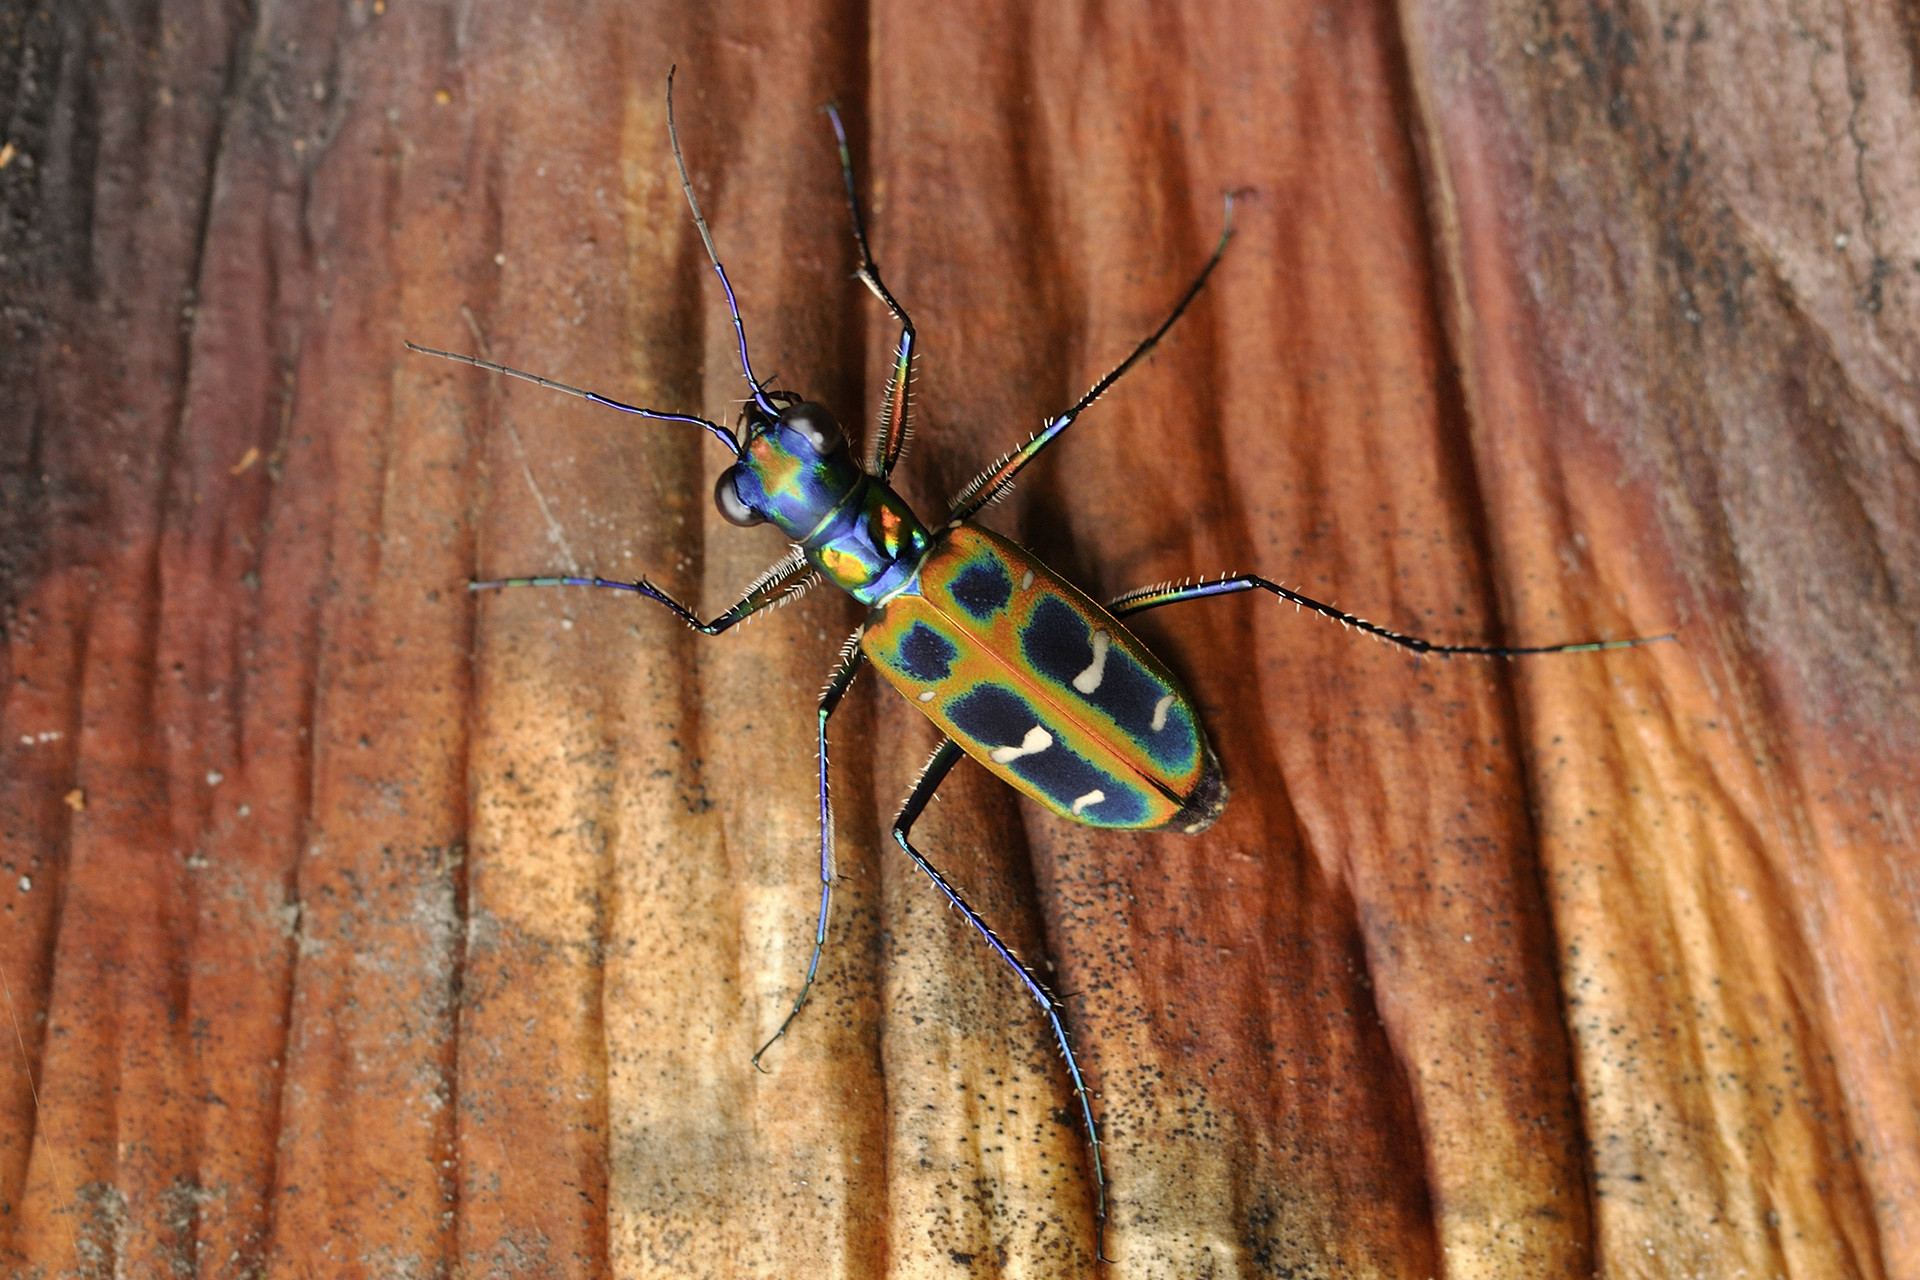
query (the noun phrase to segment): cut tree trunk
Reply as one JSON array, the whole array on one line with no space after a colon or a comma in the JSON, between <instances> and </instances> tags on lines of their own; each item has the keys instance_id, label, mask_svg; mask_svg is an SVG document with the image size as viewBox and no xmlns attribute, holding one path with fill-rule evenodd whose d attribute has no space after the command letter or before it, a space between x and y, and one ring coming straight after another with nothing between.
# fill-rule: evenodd
<instances>
[{"instance_id":1,"label":"cut tree trunk","mask_svg":"<svg viewBox=\"0 0 1920 1280\"><path fill-rule=\"evenodd\" d=\"M1920 874L1920 37L1899 5L1088 4L206 3L0 3L0 494L0 901L11 1064L0 1077L0 1259L18 1276L1920 1276ZM1205 835L1102 833L1051 817L963 763L915 841L1063 994L1101 1119L1111 1207L1100 1268L1088 1150L1065 1072L1036 1008L887 836L936 735L907 702L865 678L833 720L837 898L819 986L762 1074L748 1060L790 1007L812 947L819 889L814 699L860 609L829 589L714 641L634 596L576 589L469 594L474 577L584 571L655 581L712 616L785 547L775 531L726 526L709 497L723 458L704 435L404 351L403 339L487 356L631 402L731 421L744 394L733 332L667 149L664 85L675 63L680 136L761 372L872 430L896 331L859 283L825 101L845 112L876 256L925 353L899 487L929 522L967 479L1069 404L1160 320L1219 236L1223 191L1247 188L1224 265L1168 338L983 517L1093 593L1245 569L1436 641L1522 645L1676 633L1642 649L1514 661L1420 660L1258 595L1166 608L1137 629L1193 689L1234 794Z\"/></svg>"}]
</instances>

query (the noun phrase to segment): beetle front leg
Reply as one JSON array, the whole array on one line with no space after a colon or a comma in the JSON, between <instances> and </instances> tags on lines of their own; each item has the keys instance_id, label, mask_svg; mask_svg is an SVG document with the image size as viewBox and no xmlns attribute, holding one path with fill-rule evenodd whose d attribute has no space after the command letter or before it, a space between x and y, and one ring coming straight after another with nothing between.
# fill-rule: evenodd
<instances>
[{"instance_id":1,"label":"beetle front leg","mask_svg":"<svg viewBox=\"0 0 1920 1280\"><path fill-rule=\"evenodd\" d=\"M902 328L895 352L892 372L885 391L878 432L869 451L868 471L886 481L902 453L909 434L908 401L917 334L907 312L886 287L871 252L859 206L849 143L836 105L825 108L834 129L856 244L861 260L854 274L886 307Z\"/></svg>"},{"instance_id":2,"label":"beetle front leg","mask_svg":"<svg viewBox=\"0 0 1920 1280\"><path fill-rule=\"evenodd\" d=\"M807 589L814 574L797 548L763 574L734 606L705 623L692 610L644 578L634 582L623 582L595 576L560 576L522 577L469 582L469 592L527 586L580 586L606 588L635 593L663 605L697 631L709 636L717 635L758 612L796 598Z\"/></svg>"}]
</instances>

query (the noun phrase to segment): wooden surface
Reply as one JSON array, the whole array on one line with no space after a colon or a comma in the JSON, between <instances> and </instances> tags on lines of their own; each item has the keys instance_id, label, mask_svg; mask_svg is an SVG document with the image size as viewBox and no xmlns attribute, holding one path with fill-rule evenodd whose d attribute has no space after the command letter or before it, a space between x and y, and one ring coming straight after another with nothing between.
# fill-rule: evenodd
<instances>
[{"instance_id":1,"label":"wooden surface","mask_svg":"<svg viewBox=\"0 0 1920 1280\"><path fill-rule=\"evenodd\" d=\"M1252 568L1390 625L1450 640L1533 643L1678 630L1677 644L1509 665L1412 660L1261 598L1183 605L1139 626L1199 697L1235 795L1204 837L1102 835L1045 817L963 765L921 827L925 849L1072 999L1109 1144L1112 1276L1920 1276L1920 1010L1915 1009L1920 669L1920 170L1912 12L1863 0L1799 6L760 4L0 4L1 153L0 564L7 630L0 709L0 951L12 1064L0 1077L0 1254L14 1276L1065 1276L1095 1273L1085 1155L1059 1065L1030 1006L883 835L933 739L910 706L864 683L834 722L841 887L822 987L763 1075L747 1059L790 1002L814 927L812 699L857 610L828 591L715 642L626 597L528 591L475 601L476 572L642 571L715 612L781 550L778 535L723 526L708 497L720 459L699 437L402 352L401 339L474 350L630 400L730 419L742 391L722 308L671 175L661 88L677 62L683 138L763 371L870 424L892 335L857 284L822 102L846 106L880 260L927 352L903 489L924 514L1076 395L1158 319L1217 235L1221 191L1254 187L1226 264L1176 333L988 517L1093 591Z\"/></svg>"}]
</instances>

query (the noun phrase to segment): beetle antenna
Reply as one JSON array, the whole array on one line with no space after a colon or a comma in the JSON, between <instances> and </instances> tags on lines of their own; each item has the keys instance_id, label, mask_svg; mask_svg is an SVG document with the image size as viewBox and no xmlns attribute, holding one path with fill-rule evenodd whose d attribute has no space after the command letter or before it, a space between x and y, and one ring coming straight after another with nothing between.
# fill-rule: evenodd
<instances>
[{"instance_id":1,"label":"beetle antenna","mask_svg":"<svg viewBox=\"0 0 1920 1280\"><path fill-rule=\"evenodd\" d=\"M778 410L765 395L761 384L751 369L743 322L731 284L718 256L710 230L697 202L679 142L673 103L673 80L677 67L670 67L667 82L666 98L667 118L671 147L684 192L710 261L722 285L738 339L740 359L744 375L752 391L753 399L760 409L770 417L778 418Z\"/></svg>"},{"instance_id":2,"label":"beetle antenna","mask_svg":"<svg viewBox=\"0 0 1920 1280\"><path fill-rule=\"evenodd\" d=\"M579 397L620 411L655 420L681 422L702 426L718 439L738 458L741 454L740 444L728 429L712 421L693 415L678 414L643 408L525 371L473 356L423 346L403 339L404 347L413 352L450 360L527 381L546 388Z\"/></svg>"}]
</instances>

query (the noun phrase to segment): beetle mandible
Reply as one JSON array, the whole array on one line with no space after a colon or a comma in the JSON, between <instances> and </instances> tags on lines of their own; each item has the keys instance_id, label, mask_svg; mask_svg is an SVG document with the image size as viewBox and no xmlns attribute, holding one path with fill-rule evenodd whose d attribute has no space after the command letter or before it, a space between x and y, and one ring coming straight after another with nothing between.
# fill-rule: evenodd
<instances>
[{"instance_id":1,"label":"beetle mandible","mask_svg":"<svg viewBox=\"0 0 1920 1280\"><path fill-rule=\"evenodd\" d=\"M967 485L938 525L924 524L887 482L904 449L917 333L908 315L883 282L862 221L846 129L835 106L825 108L835 136L859 261L855 275L901 325L877 430L862 466L831 410L792 392L772 389L753 374L742 317L688 175L674 123L671 70L666 84L669 138L686 200L728 304L749 396L734 431L701 416L647 409L477 357L406 343L407 349L518 378L641 417L701 426L724 445L733 459L715 484L715 505L734 526L774 523L795 545L730 608L708 621L645 578L626 583L591 575L504 578L469 583L471 591L523 586L588 586L626 591L656 601L703 635L717 635L762 610L788 602L822 576L868 607L868 617L847 641L818 703L821 901L811 959L792 1008L751 1060L755 1067L800 1014L816 978L826 940L835 874L828 789L828 722L862 667L869 662L945 734L892 824L893 839L1007 966L1040 1008L1062 1053L1087 1138L1098 1247L1104 1243L1107 1193L1098 1126L1062 1003L911 841L911 830L945 776L966 755L1061 818L1103 828L1201 833L1223 812L1229 793L1194 704L1176 677L1119 619L1165 605L1258 589L1417 654L1505 657L1618 649L1671 638L1663 636L1530 647L1443 644L1392 631L1254 574L1141 588L1101 606L1020 545L973 522L977 513L1006 494L1014 478L1159 342L1201 292L1231 241L1234 193L1225 195L1222 234L1209 258L1159 326L1073 405Z\"/></svg>"}]
</instances>

